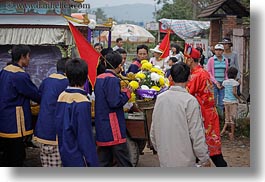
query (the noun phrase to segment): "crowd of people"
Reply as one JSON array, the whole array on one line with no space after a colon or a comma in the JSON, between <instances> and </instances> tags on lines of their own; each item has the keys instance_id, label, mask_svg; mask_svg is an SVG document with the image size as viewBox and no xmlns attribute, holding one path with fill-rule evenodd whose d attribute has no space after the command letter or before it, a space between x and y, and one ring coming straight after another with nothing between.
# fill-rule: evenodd
<instances>
[{"instance_id":1,"label":"crowd of people","mask_svg":"<svg viewBox=\"0 0 265 182\"><path fill-rule=\"evenodd\" d=\"M127 52L122 48L123 40L119 37L114 48L104 48L100 43L96 43L93 48L102 54L97 70L98 75L94 89L95 101L95 136L92 127L91 101L88 95L92 94L92 88L87 78L89 69L85 61L79 58L63 58L57 61L57 72L44 79L39 88L31 81L30 76L23 68L28 66L30 61L30 48L25 45L17 45L12 48L12 61L0 71L0 134L3 166L22 167L26 156L25 147L25 138L32 135L40 148L40 158L43 167L68 167L73 166L78 167L110 167L114 165L122 167L132 167L126 141L126 126L123 107L131 97L132 90L130 86L121 89L119 75L125 76L129 73L138 73L141 69L141 61L149 59L149 49L153 54L149 61L153 65L161 68L169 79L171 84L167 90L157 96L153 113L150 137L158 156L161 167L194 166L210 167L212 161L216 167L228 167L227 163L223 157L221 147L221 136L228 133L231 140L234 140L235 122L239 97L238 89L240 76L237 57L236 53L231 51L232 43L228 37L214 47L214 54L208 61L206 71L204 64L202 49L198 48L188 47L182 52L179 45L173 43L168 58L160 59L162 52L158 45L152 49L143 44L137 46L136 56L126 70ZM31 107L32 101L37 102L40 106L36 127L32 126ZM225 122L224 127L220 133L220 121L217 109L221 115L225 115ZM232 132L226 131L229 126Z\"/></svg>"}]
</instances>

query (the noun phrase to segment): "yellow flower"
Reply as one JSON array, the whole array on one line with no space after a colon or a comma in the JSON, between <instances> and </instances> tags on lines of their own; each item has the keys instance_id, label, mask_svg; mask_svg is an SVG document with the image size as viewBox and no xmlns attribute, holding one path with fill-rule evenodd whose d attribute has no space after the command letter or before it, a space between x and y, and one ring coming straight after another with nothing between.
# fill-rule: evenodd
<instances>
[{"instance_id":1,"label":"yellow flower","mask_svg":"<svg viewBox=\"0 0 265 182\"><path fill-rule=\"evenodd\" d=\"M141 69L144 70L151 70L152 68L152 64L148 62L143 64L142 65Z\"/></svg>"},{"instance_id":2,"label":"yellow flower","mask_svg":"<svg viewBox=\"0 0 265 182\"><path fill-rule=\"evenodd\" d=\"M128 84L133 88L131 89L135 89L133 90L137 89L139 87L139 83L136 81L132 81Z\"/></svg>"},{"instance_id":3,"label":"yellow flower","mask_svg":"<svg viewBox=\"0 0 265 182\"><path fill-rule=\"evenodd\" d=\"M165 81L163 77L161 77L160 76L159 81L160 86L164 86L165 85Z\"/></svg>"},{"instance_id":4,"label":"yellow flower","mask_svg":"<svg viewBox=\"0 0 265 182\"><path fill-rule=\"evenodd\" d=\"M156 86L152 86L151 89L158 91L162 90L161 89L160 87Z\"/></svg>"},{"instance_id":5,"label":"yellow flower","mask_svg":"<svg viewBox=\"0 0 265 182\"><path fill-rule=\"evenodd\" d=\"M141 62L142 66L144 63L148 63L150 61L146 60L142 60Z\"/></svg>"},{"instance_id":6,"label":"yellow flower","mask_svg":"<svg viewBox=\"0 0 265 182\"><path fill-rule=\"evenodd\" d=\"M154 72L156 73L159 72L159 69L155 67L154 67L149 71Z\"/></svg>"},{"instance_id":7,"label":"yellow flower","mask_svg":"<svg viewBox=\"0 0 265 182\"><path fill-rule=\"evenodd\" d=\"M160 76L164 76L164 72L162 70L158 70L157 74L162 75Z\"/></svg>"},{"instance_id":8,"label":"yellow flower","mask_svg":"<svg viewBox=\"0 0 265 182\"><path fill-rule=\"evenodd\" d=\"M136 94L132 92L131 95L131 97L128 102L135 103L136 99Z\"/></svg>"},{"instance_id":9,"label":"yellow flower","mask_svg":"<svg viewBox=\"0 0 265 182\"><path fill-rule=\"evenodd\" d=\"M151 69L151 73L152 72L156 73L162 76L164 76L164 73L161 69L154 67Z\"/></svg>"},{"instance_id":10,"label":"yellow flower","mask_svg":"<svg viewBox=\"0 0 265 182\"><path fill-rule=\"evenodd\" d=\"M139 72L135 75L135 79L136 78L142 79L141 80L146 78L146 75L144 73Z\"/></svg>"}]
</instances>

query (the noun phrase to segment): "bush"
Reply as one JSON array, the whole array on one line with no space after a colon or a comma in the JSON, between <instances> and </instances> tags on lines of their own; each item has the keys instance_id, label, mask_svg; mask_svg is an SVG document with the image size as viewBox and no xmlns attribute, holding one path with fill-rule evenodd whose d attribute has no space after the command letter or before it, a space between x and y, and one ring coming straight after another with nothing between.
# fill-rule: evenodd
<instances>
[{"instance_id":1,"label":"bush","mask_svg":"<svg viewBox=\"0 0 265 182\"><path fill-rule=\"evenodd\" d=\"M248 117L244 117L246 118L241 118L236 120L236 127L235 131L236 135L237 136L239 137L244 136L249 138L250 136L250 118Z\"/></svg>"}]
</instances>

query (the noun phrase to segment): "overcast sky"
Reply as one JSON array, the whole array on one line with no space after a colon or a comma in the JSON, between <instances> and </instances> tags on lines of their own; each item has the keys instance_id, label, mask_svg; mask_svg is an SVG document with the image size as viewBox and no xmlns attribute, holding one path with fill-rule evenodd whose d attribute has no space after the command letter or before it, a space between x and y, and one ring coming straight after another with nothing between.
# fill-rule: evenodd
<instances>
[{"instance_id":1,"label":"overcast sky","mask_svg":"<svg viewBox=\"0 0 265 182\"><path fill-rule=\"evenodd\" d=\"M155 3L155 1L153 0L85 0L86 5L87 4L90 4L90 7L93 8L109 6L114 6L126 4L133 4L137 3L148 4L154 5Z\"/></svg>"}]
</instances>

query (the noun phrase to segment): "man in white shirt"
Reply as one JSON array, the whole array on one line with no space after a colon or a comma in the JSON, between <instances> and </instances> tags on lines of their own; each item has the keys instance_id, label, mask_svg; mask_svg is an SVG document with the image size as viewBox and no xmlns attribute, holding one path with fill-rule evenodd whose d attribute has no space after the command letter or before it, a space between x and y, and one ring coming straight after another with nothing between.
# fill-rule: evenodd
<instances>
[{"instance_id":1,"label":"man in white shirt","mask_svg":"<svg viewBox=\"0 0 265 182\"><path fill-rule=\"evenodd\" d=\"M186 89L186 85L190 74L190 69L185 63L181 62L180 63L173 65L171 69L171 76L174 81L174 85L169 88L170 89L158 95L155 105L152 117L152 123L150 133L151 141L155 150L157 150L160 164L160 167L194 167L196 164L196 157L200 160L199 164L204 167L210 167L209 153L205 138L205 132L202 120L200 108L196 98L189 94Z\"/></svg>"},{"instance_id":2,"label":"man in white shirt","mask_svg":"<svg viewBox=\"0 0 265 182\"><path fill-rule=\"evenodd\" d=\"M116 45L117 46L113 47L113 51L116 51L118 49L123 49L122 44L123 46L123 39L121 38L117 38L116 41Z\"/></svg>"}]
</instances>

